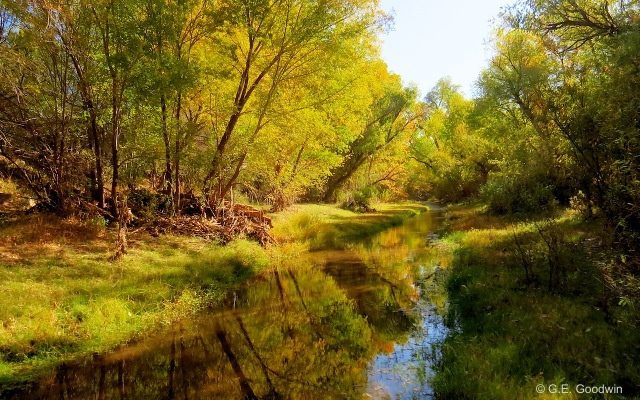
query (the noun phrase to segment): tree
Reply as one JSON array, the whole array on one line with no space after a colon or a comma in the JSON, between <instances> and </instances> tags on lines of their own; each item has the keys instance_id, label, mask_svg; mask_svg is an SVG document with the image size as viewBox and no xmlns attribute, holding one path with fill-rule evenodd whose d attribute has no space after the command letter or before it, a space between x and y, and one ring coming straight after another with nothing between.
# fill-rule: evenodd
<instances>
[{"instance_id":1,"label":"tree","mask_svg":"<svg viewBox=\"0 0 640 400\"><path fill-rule=\"evenodd\" d=\"M486 182L489 174L493 168L490 161L493 156L493 148L485 136L482 123L478 123L478 110L474 101L465 98L460 92L460 88L447 79L442 79L425 98L428 111L426 117L420 122L420 129L412 139L410 145L410 158L417 163L414 167L415 174L410 183L415 194L421 196L429 195L444 201L458 201L478 193L479 187Z\"/></svg>"},{"instance_id":2,"label":"tree","mask_svg":"<svg viewBox=\"0 0 640 400\"><path fill-rule=\"evenodd\" d=\"M416 90L402 87L399 77L387 73L385 66L377 65L375 70L376 74L370 76L373 78L372 85L379 85L373 92L375 97L369 108L366 122L359 135L354 141L350 143L343 155L344 159L341 165L333 169L325 187L323 198L325 202L336 202L336 192L363 164L369 158L396 140L408 129L415 125L420 116L419 112L411 108L415 105L416 97Z\"/></svg>"},{"instance_id":3,"label":"tree","mask_svg":"<svg viewBox=\"0 0 640 400\"><path fill-rule=\"evenodd\" d=\"M313 2L288 0L275 2L253 2L249 1L224 3L223 8L228 16L228 23L225 44L227 49L225 54L233 68L233 75L236 81L233 87L223 129L216 135L215 148L208 173L204 180L204 192L218 204L225 198L237 180L248 156L248 150L254 144L262 130L269 122L270 112L284 85L295 80L299 81L311 75L318 63L328 59L330 52L343 41L366 32L375 21L376 11L373 2L343 1L317 3ZM240 122L243 137L239 139L238 128ZM234 141L242 140L244 146L238 146Z\"/></svg>"},{"instance_id":4,"label":"tree","mask_svg":"<svg viewBox=\"0 0 640 400\"><path fill-rule=\"evenodd\" d=\"M14 3L4 2L0 5L0 22L2 26L0 38L0 51L3 57L2 76L0 83L0 169L0 174L11 177L29 189L35 197L50 209L63 213L67 211L70 198L77 184L83 180L84 161L80 155L86 144L83 131L77 128L82 120L78 101L80 96L74 89L76 85L72 60L65 48L58 31L50 22L51 9L34 4L30 9Z\"/></svg>"}]
</instances>

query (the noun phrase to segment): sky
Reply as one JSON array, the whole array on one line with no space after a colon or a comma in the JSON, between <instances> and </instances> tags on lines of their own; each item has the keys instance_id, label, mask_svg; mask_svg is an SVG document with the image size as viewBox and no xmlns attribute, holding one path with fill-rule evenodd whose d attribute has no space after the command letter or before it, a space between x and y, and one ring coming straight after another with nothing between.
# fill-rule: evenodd
<instances>
[{"instance_id":1,"label":"sky","mask_svg":"<svg viewBox=\"0 0 640 400\"><path fill-rule=\"evenodd\" d=\"M492 22L497 16L501 7L511 4L514 0L381 0L382 8L393 16L394 20L392 28L382 36L382 56L392 71L400 75L405 84L416 84L424 96L437 82L441 78L449 76L454 83L460 85L464 93L469 96L473 95L473 86L481 70L486 66L491 53L488 41L491 37L493 26Z\"/></svg>"}]
</instances>

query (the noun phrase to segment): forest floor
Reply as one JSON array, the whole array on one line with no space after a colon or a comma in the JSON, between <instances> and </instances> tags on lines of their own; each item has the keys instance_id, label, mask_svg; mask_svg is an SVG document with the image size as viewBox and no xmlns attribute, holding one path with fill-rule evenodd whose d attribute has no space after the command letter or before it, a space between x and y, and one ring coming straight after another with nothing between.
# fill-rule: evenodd
<instances>
[{"instance_id":1,"label":"forest floor","mask_svg":"<svg viewBox=\"0 0 640 400\"><path fill-rule=\"evenodd\" d=\"M143 232L129 234L130 251L124 258L116 262L109 261L114 251L115 234L111 229L40 214L0 221L0 368L0 384L5 385L26 380L65 360L88 354L105 352L162 326L220 303L230 289L269 268L281 258L298 254L302 251L343 247L371 236L425 210L426 206L416 203L377 205L378 213L357 214L331 206L315 205L297 205L284 212L271 215L274 225L272 233L279 245L264 247L245 239L238 239L225 246L197 238L171 235L155 237Z\"/></svg>"},{"instance_id":2,"label":"forest floor","mask_svg":"<svg viewBox=\"0 0 640 400\"><path fill-rule=\"evenodd\" d=\"M626 399L640 395L640 334L635 326L630 308L617 302L603 283L601 270L610 250L598 221L584 221L572 211L560 211L551 215L522 218L506 218L487 215L481 206L453 206L446 211L447 227L441 239L454 254L444 287L448 301L446 320L452 331L441 347L441 357L433 388L443 398L527 399L532 398L620 398L616 396L595 396L579 394L577 385L620 387ZM549 392L550 384L568 384L570 394L553 394ZM538 394L536 386L544 385L545 394ZM550 267L553 271L550 285Z\"/></svg>"}]
</instances>

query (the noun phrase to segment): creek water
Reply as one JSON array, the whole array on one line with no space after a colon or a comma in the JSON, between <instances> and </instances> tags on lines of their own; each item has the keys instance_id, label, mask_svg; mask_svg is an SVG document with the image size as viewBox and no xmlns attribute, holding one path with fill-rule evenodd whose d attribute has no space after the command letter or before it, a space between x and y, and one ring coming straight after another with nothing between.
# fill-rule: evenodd
<instances>
[{"instance_id":1,"label":"creek water","mask_svg":"<svg viewBox=\"0 0 640 400\"><path fill-rule=\"evenodd\" d=\"M433 397L429 381L433 373L432 366L438 356L436 344L445 338L447 331L437 311L443 302L433 278L447 261L437 254L433 242L442 217L438 211L428 211L408 221L404 225L385 231L361 243L354 244L346 250L314 252L300 255L282 261L273 271L262 274L231 294L222 308L205 312L191 319L165 328L158 333L113 352L65 364L8 396L13 399L359 399L420 399Z\"/></svg>"}]
</instances>

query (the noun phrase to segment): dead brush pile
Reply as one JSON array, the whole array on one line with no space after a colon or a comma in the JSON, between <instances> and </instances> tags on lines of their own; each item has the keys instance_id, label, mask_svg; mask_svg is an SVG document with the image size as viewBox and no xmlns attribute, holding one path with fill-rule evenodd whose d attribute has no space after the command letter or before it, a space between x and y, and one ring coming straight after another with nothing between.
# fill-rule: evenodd
<instances>
[{"instance_id":1,"label":"dead brush pile","mask_svg":"<svg viewBox=\"0 0 640 400\"><path fill-rule=\"evenodd\" d=\"M276 243L269 231L273 226L271 220L262 210L246 205L225 202L215 207L211 204L207 204L191 193L184 194L181 199L179 209L171 209L172 198L165 194L144 189L135 189L129 191L124 198L126 205L122 204L122 214L126 214L126 223L131 233L146 232L154 236L168 234L198 237L221 243L227 243L238 237L246 237L256 241L263 246ZM67 203L64 214L57 217L74 219L90 222L88 226L105 226L116 222L108 209L101 208L88 199L78 198ZM4 212L0 211L0 222L40 214L53 216L45 204L39 204L27 210Z\"/></svg>"},{"instance_id":2,"label":"dead brush pile","mask_svg":"<svg viewBox=\"0 0 640 400\"><path fill-rule=\"evenodd\" d=\"M131 225L137 227L136 231L143 230L155 236L167 234L194 236L223 243L227 243L236 238L244 236L257 241L264 246L275 243L275 241L269 232L272 227L272 221L262 210L246 205L226 203L215 209L209 207L195 206L191 198L184 202L185 207L181 207L180 214L172 216L165 213L137 213L137 209L132 209L133 220Z\"/></svg>"}]
</instances>

